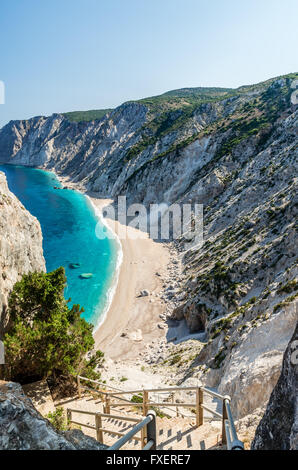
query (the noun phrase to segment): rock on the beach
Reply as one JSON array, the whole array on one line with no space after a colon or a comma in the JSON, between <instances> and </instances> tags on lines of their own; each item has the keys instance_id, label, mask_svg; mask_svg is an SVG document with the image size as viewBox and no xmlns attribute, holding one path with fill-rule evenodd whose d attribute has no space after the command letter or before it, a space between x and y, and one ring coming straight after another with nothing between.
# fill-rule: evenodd
<instances>
[{"instance_id":1,"label":"rock on the beach","mask_svg":"<svg viewBox=\"0 0 298 470\"><path fill-rule=\"evenodd\" d=\"M136 329L138 330L129 333L128 335L129 339L133 340L134 341L142 341L143 339L142 331L140 329Z\"/></svg>"},{"instance_id":2,"label":"rock on the beach","mask_svg":"<svg viewBox=\"0 0 298 470\"><path fill-rule=\"evenodd\" d=\"M150 295L148 294L150 294L148 290L144 290L140 291L139 297L145 297Z\"/></svg>"}]
</instances>

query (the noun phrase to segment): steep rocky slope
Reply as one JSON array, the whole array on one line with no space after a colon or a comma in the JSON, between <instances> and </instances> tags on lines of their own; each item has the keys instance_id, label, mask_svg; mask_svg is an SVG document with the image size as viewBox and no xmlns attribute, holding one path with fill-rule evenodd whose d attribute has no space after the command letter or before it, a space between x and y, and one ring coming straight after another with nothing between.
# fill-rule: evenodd
<instances>
[{"instance_id":1,"label":"steep rocky slope","mask_svg":"<svg viewBox=\"0 0 298 470\"><path fill-rule=\"evenodd\" d=\"M204 205L204 246L185 250L185 240L178 240L177 245L184 263L184 281L171 288L179 304L171 317L186 321L191 331L206 331L205 341L198 350L188 352L191 361L184 355L178 363L181 380L198 379L233 396L234 412L239 419L267 402L280 373L282 357L296 324L297 268L295 219L297 212L296 180L297 168L297 134L298 114L297 107L291 100L293 82L298 74L292 74L259 84L236 89L184 89L136 102L125 103L96 121L74 122L61 115L11 122L0 130L0 161L35 166L52 169L104 197L126 194L129 202L143 203L147 206L152 203L198 203Z\"/></svg>"},{"instance_id":2,"label":"steep rocky slope","mask_svg":"<svg viewBox=\"0 0 298 470\"><path fill-rule=\"evenodd\" d=\"M265 413L256 431L256 435L252 444L252 449L259 450L272 450L276 449L289 450L298 450L298 324L284 355L282 370L279 380L272 393Z\"/></svg>"},{"instance_id":3,"label":"steep rocky slope","mask_svg":"<svg viewBox=\"0 0 298 470\"><path fill-rule=\"evenodd\" d=\"M7 319L7 302L8 296L15 282L19 280L23 274L32 271L45 271L45 261L43 256L42 243L42 235L40 225L36 218L31 215L14 195L9 190L4 173L0 172L0 332Z\"/></svg>"}]
</instances>

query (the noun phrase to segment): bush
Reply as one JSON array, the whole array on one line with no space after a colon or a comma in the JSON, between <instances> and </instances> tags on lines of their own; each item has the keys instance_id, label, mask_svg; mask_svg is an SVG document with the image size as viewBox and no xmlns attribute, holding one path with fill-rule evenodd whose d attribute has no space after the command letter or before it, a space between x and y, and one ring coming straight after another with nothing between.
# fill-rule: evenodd
<instances>
[{"instance_id":1,"label":"bush","mask_svg":"<svg viewBox=\"0 0 298 470\"><path fill-rule=\"evenodd\" d=\"M182 358L181 355L177 354L171 359L170 365L172 365L176 364L180 362Z\"/></svg>"},{"instance_id":2,"label":"bush","mask_svg":"<svg viewBox=\"0 0 298 470\"><path fill-rule=\"evenodd\" d=\"M94 347L94 340L92 334L93 325L85 321L81 316L82 310L78 304L69 309L63 294L66 283L64 267L49 273L29 273L16 283L9 299L9 305L10 325L4 337L4 342L6 349L6 358L11 367L11 379L24 383L31 377L35 379L48 377L49 375L59 373L75 375L79 373L95 376L94 368L102 359L102 353L98 352L86 361L85 354Z\"/></svg>"},{"instance_id":3,"label":"bush","mask_svg":"<svg viewBox=\"0 0 298 470\"><path fill-rule=\"evenodd\" d=\"M139 395L133 395L130 401L133 403L143 403L143 397Z\"/></svg>"},{"instance_id":4,"label":"bush","mask_svg":"<svg viewBox=\"0 0 298 470\"><path fill-rule=\"evenodd\" d=\"M64 414L64 411L62 407L59 407L53 412L48 413L46 416L54 428L58 430L59 431L63 431L67 430L68 424Z\"/></svg>"}]
</instances>

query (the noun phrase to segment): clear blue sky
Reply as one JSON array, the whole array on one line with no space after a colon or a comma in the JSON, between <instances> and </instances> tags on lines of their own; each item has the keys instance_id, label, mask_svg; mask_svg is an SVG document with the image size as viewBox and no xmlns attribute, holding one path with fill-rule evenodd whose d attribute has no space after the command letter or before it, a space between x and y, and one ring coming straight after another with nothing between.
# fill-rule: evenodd
<instances>
[{"instance_id":1,"label":"clear blue sky","mask_svg":"<svg viewBox=\"0 0 298 470\"><path fill-rule=\"evenodd\" d=\"M0 127L11 119L20 119L42 114L47 115L56 112L114 107L125 101L158 94L176 88L198 86L214 86L235 87L245 84L255 83L279 75L297 71L298 43L298 0L57 0L0 0L0 79L6 83L6 103L0 106Z\"/></svg>"}]
</instances>

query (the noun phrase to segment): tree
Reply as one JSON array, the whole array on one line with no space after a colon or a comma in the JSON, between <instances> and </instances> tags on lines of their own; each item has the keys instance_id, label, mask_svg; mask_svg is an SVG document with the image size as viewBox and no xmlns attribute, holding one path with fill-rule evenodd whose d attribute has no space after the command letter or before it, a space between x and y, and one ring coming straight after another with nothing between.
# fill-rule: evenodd
<instances>
[{"instance_id":1,"label":"tree","mask_svg":"<svg viewBox=\"0 0 298 470\"><path fill-rule=\"evenodd\" d=\"M4 342L6 349L6 359L11 368L11 378L23 382L29 377L37 377L42 378L59 373L75 375L79 373L85 373L93 378L96 376L95 367L103 360L103 353L99 352L92 354L86 360L86 354L92 351L94 344L92 333L93 326L80 316L84 310L78 305L74 305L70 310L63 295L66 284L65 269L61 267L51 273L31 273L24 275L20 281L16 283L9 299L9 305L10 325L4 337Z\"/></svg>"}]
</instances>

